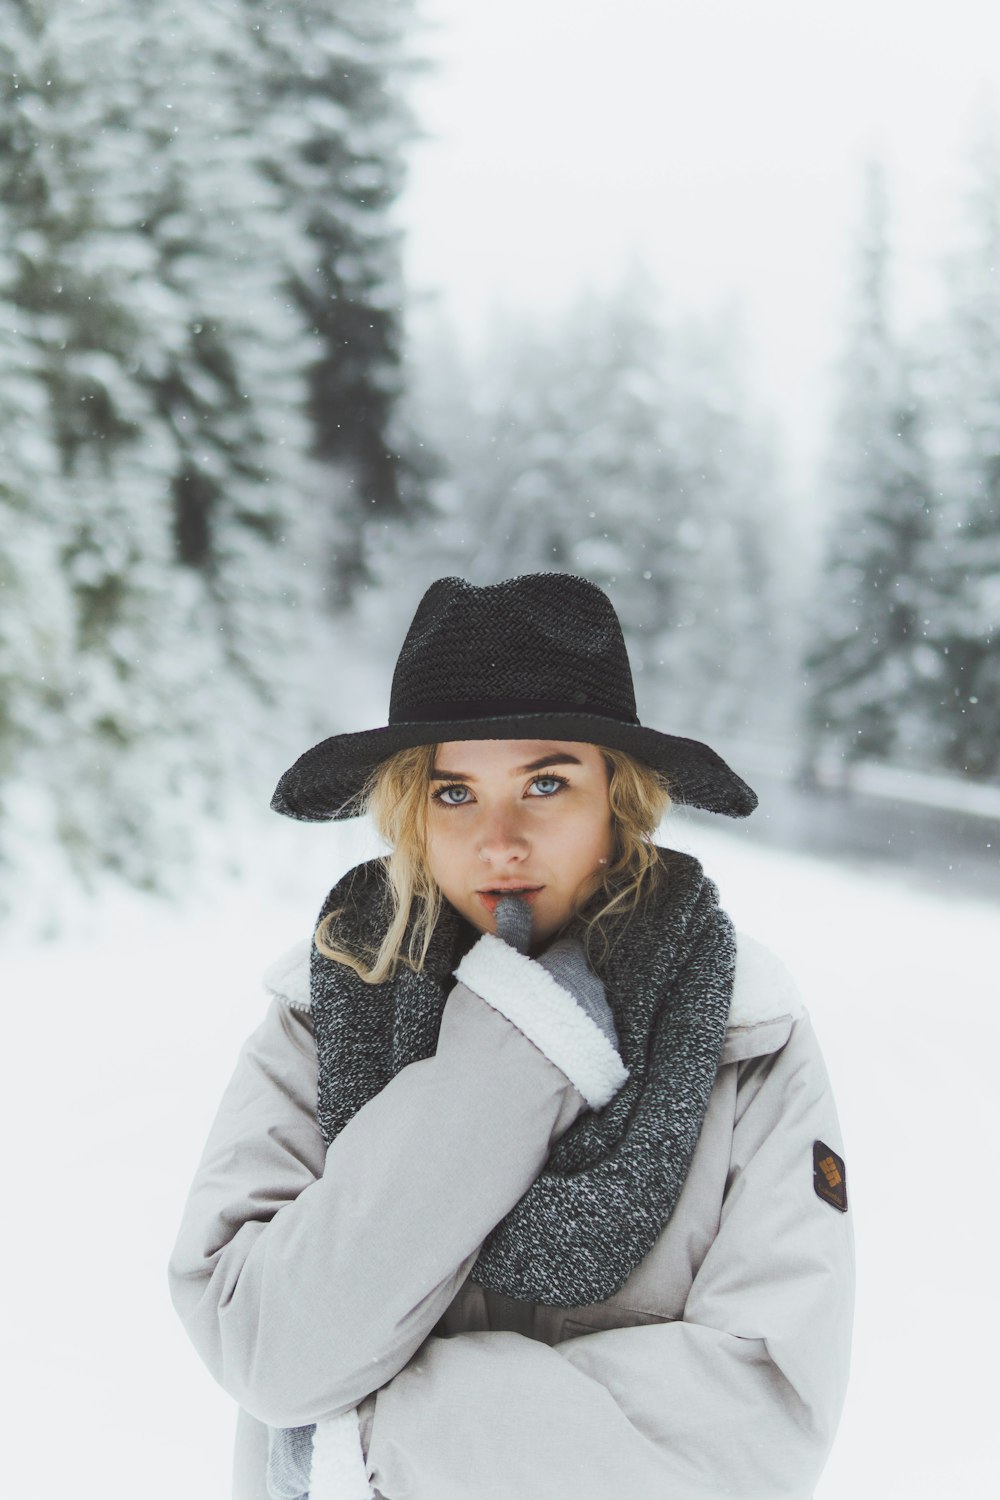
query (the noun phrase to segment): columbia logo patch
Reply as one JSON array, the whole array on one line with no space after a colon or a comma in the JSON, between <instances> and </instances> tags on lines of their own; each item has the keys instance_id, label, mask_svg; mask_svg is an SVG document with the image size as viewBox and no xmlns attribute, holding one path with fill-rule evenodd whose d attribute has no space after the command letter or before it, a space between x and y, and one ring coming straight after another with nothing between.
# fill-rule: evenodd
<instances>
[{"instance_id":1,"label":"columbia logo patch","mask_svg":"<svg viewBox=\"0 0 1000 1500\"><path fill-rule=\"evenodd\" d=\"M818 1196L842 1212L847 1212L846 1166L842 1158L822 1141L816 1140L814 1144L813 1153L814 1175L814 1187Z\"/></svg>"}]
</instances>

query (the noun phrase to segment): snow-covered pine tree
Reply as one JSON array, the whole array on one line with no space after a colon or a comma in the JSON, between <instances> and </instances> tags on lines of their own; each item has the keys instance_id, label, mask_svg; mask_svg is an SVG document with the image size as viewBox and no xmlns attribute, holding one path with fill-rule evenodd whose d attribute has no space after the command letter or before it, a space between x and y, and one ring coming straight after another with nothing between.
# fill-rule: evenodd
<instances>
[{"instance_id":1,"label":"snow-covered pine tree","mask_svg":"<svg viewBox=\"0 0 1000 1500\"><path fill-rule=\"evenodd\" d=\"M937 754L943 767L978 777L1000 777L1000 127L995 119L984 121L970 152L964 247L951 259L948 278L949 308L943 337L938 398L944 497L937 516L933 591L926 614L938 671L930 682Z\"/></svg>"},{"instance_id":2,"label":"snow-covered pine tree","mask_svg":"<svg viewBox=\"0 0 1000 1500\"><path fill-rule=\"evenodd\" d=\"M166 808L152 805L146 778L152 746L164 720L154 667L165 596L155 570L164 555L156 505L156 461L142 437L150 414L130 375L136 328L119 294L118 268L102 256L101 196L86 150L86 82L68 67L55 24L57 7L39 0L14 6L5 33L0 95L5 251L0 285L5 331L0 357L5 394L6 506L11 528L4 538L5 564L15 594L5 622L9 716L16 723L15 752L5 788L10 860L31 859L44 838L54 836L82 878L98 864L115 866L136 882L151 883L171 836Z\"/></svg>"},{"instance_id":3,"label":"snow-covered pine tree","mask_svg":"<svg viewBox=\"0 0 1000 1500\"><path fill-rule=\"evenodd\" d=\"M256 171L255 117L244 94L256 57L239 0L223 0L209 8L189 0L155 0L141 11L115 0L75 23L77 54L101 69L102 86L94 95L94 120L111 214L141 245L150 270L131 284L135 310L144 332L135 377L151 397L174 452L169 474L176 559L201 577L220 640L222 661L266 696L288 643L282 640L306 548L294 548L301 518L309 514L319 476L306 458L305 369L316 350L282 284L289 232L280 201Z\"/></svg>"},{"instance_id":4,"label":"snow-covered pine tree","mask_svg":"<svg viewBox=\"0 0 1000 1500\"><path fill-rule=\"evenodd\" d=\"M42 19L37 3L13 5L0 38L0 414L0 774L0 786L4 788L0 829L0 865L9 860L11 790L25 760L43 738L51 691L70 635L66 595L53 552L51 534L46 522L59 462L50 430L43 361L34 312L18 305L25 253L31 253L37 234L38 200L42 190L36 158L40 88L52 87L45 75Z\"/></svg>"},{"instance_id":5,"label":"snow-covered pine tree","mask_svg":"<svg viewBox=\"0 0 1000 1500\"><path fill-rule=\"evenodd\" d=\"M919 710L930 663L924 630L931 552L933 484L925 437L926 422L907 356L893 329L890 307L890 260L887 192L883 168L874 162L867 168L851 327L841 367L841 391L830 464L831 508L823 569L807 624L805 771L813 772L819 754L840 755L845 763L864 757L927 764L926 725Z\"/></svg>"},{"instance_id":6,"label":"snow-covered pine tree","mask_svg":"<svg viewBox=\"0 0 1000 1500\"><path fill-rule=\"evenodd\" d=\"M49 521L59 466L51 434L47 393L37 365L40 347L31 333L32 318L7 300L19 239L9 202L0 203L0 300L0 645L0 915L27 845L52 841L55 809L37 783L36 769L45 761L45 750L57 740L70 669L73 630L71 594L59 562L57 534ZM0 84L0 155L8 162L10 111ZM0 68L6 70L0 42Z\"/></svg>"},{"instance_id":7,"label":"snow-covered pine tree","mask_svg":"<svg viewBox=\"0 0 1000 1500\"><path fill-rule=\"evenodd\" d=\"M412 63L407 50L412 7L410 0L304 0L278 7L266 0L240 0L259 53L245 92L253 115L253 141L260 171L276 195L289 230L286 248L286 285L317 345L307 373L313 453L329 472L333 502L325 507L334 605L339 608L370 575L366 557L368 533L420 507L422 476L415 445L400 422L402 314L400 234L390 214L403 183L403 148L415 130L402 90Z\"/></svg>"},{"instance_id":8,"label":"snow-covered pine tree","mask_svg":"<svg viewBox=\"0 0 1000 1500\"><path fill-rule=\"evenodd\" d=\"M670 713L677 692L688 730L707 735L748 735L752 738L781 737L788 732L794 647L783 606L787 591L787 533L782 524L783 489L773 425L750 400L745 345L738 306L732 305L710 318L688 319L672 331L670 397L663 415L670 421L664 439L677 459L685 504L677 529L687 554L678 592L680 608L676 620L666 619L660 655L668 669L662 713Z\"/></svg>"},{"instance_id":9,"label":"snow-covered pine tree","mask_svg":"<svg viewBox=\"0 0 1000 1500\"><path fill-rule=\"evenodd\" d=\"M279 196L258 172L255 132L258 122L247 93L258 57L240 0L221 0L209 8L189 0L158 0L141 10L113 0L71 20L75 59L102 82L91 94L91 134L101 171L107 213L136 270L125 282L140 335L133 371L167 450L163 468L173 549L172 583L191 623L173 640L169 656L200 727L187 744L193 774L218 809L222 788L236 792L269 775L299 735L312 665L304 637L323 585L313 561L319 540L318 499L337 490L309 458L306 370L317 349L284 285L290 231Z\"/></svg>"},{"instance_id":10,"label":"snow-covered pine tree","mask_svg":"<svg viewBox=\"0 0 1000 1500\"><path fill-rule=\"evenodd\" d=\"M185 857L187 826L209 807L215 814L253 778L257 796L303 731L275 708L313 700L295 689L313 665L302 648L299 601L307 591L317 471L308 460L303 370L312 351L283 283L286 228L249 155L247 124L226 81L243 74L236 41L246 36L237 6L156 5L138 12L120 0L69 9L39 0L14 7L19 26L8 28L3 130L13 145L7 153L4 374L28 415L5 435L27 456L12 471L3 500L20 506L17 550L5 549L5 582L31 605L44 598L45 630L17 626L20 652L0 649L18 708L6 716L30 727L39 752L23 758L31 784L9 780L9 798L24 807L40 790L80 874L111 864L133 881L161 884ZM52 662L42 694L24 643L44 638Z\"/></svg>"}]
</instances>

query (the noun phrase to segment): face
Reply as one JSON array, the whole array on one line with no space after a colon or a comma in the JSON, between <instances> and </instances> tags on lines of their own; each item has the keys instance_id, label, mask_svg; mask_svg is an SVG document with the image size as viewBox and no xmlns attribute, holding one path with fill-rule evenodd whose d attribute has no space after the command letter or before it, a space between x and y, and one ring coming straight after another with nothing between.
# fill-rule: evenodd
<instances>
[{"instance_id":1,"label":"face","mask_svg":"<svg viewBox=\"0 0 1000 1500\"><path fill-rule=\"evenodd\" d=\"M495 907L504 891L522 891L532 910L532 953L540 952L594 892L611 857L613 840L607 768L600 751L592 745L552 740L450 741L439 746L428 791L427 846L430 872L449 902L481 932L495 932Z\"/></svg>"}]
</instances>

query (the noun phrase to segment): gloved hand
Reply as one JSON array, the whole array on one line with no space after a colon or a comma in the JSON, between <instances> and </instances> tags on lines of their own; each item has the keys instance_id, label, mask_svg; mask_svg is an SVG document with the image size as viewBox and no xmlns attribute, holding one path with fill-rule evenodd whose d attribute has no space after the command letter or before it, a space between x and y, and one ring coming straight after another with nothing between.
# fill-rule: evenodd
<instances>
[{"instance_id":1,"label":"gloved hand","mask_svg":"<svg viewBox=\"0 0 1000 1500\"><path fill-rule=\"evenodd\" d=\"M529 953L532 922L532 914L530 904L523 899L512 894L502 897L497 904L495 911L496 935L520 953L525 955Z\"/></svg>"},{"instance_id":2,"label":"gloved hand","mask_svg":"<svg viewBox=\"0 0 1000 1500\"><path fill-rule=\"evenodd\" d=\"M314 1423L306 1426L290 1428L268 1428L268 1441L267 1491L272 1500L308 1500L313 1450Z\"/></svg>"},{"instance_id":3,"label":"gloved hand","mask_svg":"<svg viewBox=\"0 0 1000 1500\"><path fill-rule=\"evenodd\" d=\"M578 1004L603 1033L614 1048L618 1051L618 1037L603 983L588 965L582 944L578 938L564 935L533 961L545 969L555 982L571 994ZM497 936L521 953L527 955L531 936L531 909L529 903L513 894L498 901L495 913Z\"/></svg>"}]
</instances>

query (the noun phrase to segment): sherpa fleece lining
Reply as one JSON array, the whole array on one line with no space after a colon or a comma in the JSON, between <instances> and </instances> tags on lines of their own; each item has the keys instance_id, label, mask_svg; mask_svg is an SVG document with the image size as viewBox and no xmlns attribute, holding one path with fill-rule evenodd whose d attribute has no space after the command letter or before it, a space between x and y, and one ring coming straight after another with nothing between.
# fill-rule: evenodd
<instances>
[{"instance_id":1,"label":"sherpa fleece lining","mask_svg":"<svg viewBox=\"0 0 1000 1500\"><path fill-rule=\"evenodd\" d=\"M310 984L310 960L313 943L308 939L301 939L269 964L263 975L263 984L268 991L284 1000L291 1007L308 1012L311 1007Z\"/></svg>"},{"instance_id":2,"label":"sherpa fleece lining","mask_svg":"<svg viewBox=\"0 0 1000 1500\"><path fill-rule=\"evenodd\" d=\"M728 1021L728 1028L748 1028L781 1018L798 1019L803 1013L802 1001L791 975L783 963L763 944L741 933L737 933L737 960L732 998Z\"/></svg>"},{"instance_id":3,"label":"sherpa fleece lining","mask_svg":"<svg viewBox=\"0 0 1000 1500\"><path fill-rule=\"evenodd\" d=\"M603 1108L626 1081L628 1074L616 1049L568 991L558 984L542 966L491 934L483 934L463 959L455 973L457 979L502 1014L559 1068L570 1080L594 1110Z\"/></svg>"},{"instance_id":4,"label":"sherpa fleece lining","mask_svg":"<svg viewBox=\"0 0 1000 1500\"><path fill-rule=\"evenodd\" d=\"M373 1500L373 1491L368 1480L365 1458L361 1441L358 1412L355 1408L331 1418L319 1420L313 1436L313 1451L308 1500Z\"/></svg>"}]
</instances>

